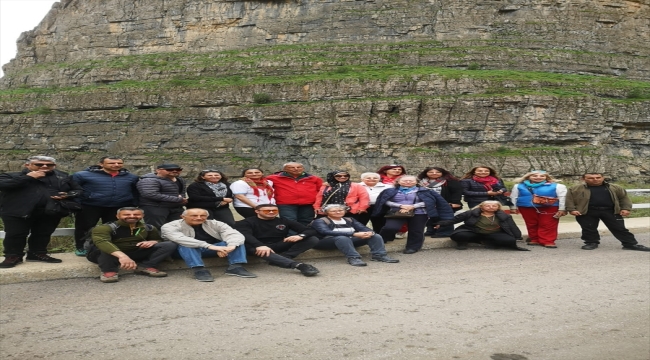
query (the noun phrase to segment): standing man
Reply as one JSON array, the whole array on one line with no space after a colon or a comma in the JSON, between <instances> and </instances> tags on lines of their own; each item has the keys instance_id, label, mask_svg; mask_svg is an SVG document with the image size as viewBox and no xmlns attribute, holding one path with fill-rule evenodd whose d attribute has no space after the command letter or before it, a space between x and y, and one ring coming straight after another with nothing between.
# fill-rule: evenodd
<instances>
[{"instance_id":1,"label":"standing man","mask_svg":"<svg viewBox=\"0 0 650 360\"><path fill-rule=\"evenodd\" d=\"M283 171L266 177L268 180L272 181L275 192L275 199L279 209L281 217L307 225L314 219L314 212L313 205L316 201L316 197L322 185L323 181L319 177L306 173L303 164L294 162L283 164Z\"/></svg>"},{"instance_id":2,"label":"standing man","mask_svg":"<svg viewBox=\"0 0 650 360\"><path fill-rule=\"evenodd\" d=\"M99 281L106 283L111 283L119 281L118 272L120 268L126 270L133 270L137 273L147 275L151 277L167 277L166 273L157 269L158 264L173 253L176 249L176 244L172 242L162 242L159 230L150 225L142 223L144 214L141 209L133 207L124 207L116 211L117 222L98 226L92 229L92 240L97 249L88 255L88 260L98 264L102 273Z\"/></svg>"},{"instance_id":3,"label":"standing man","mask_svg":"<svg viewBox=\"0 0 650 360\"><path fill-rule=\"evenodd\" d=\"M0 215L4 224L6 235L3 243L4 247L5 259L0 264L0 268L10 268L22 263L26 243L29 247L26 261L38 261L50 263L59 263L63 261L50 257L47 253L47 248L51 235L57 227L60 221L68 213L55 211L52 205L56 205L60 211L67 200L81 193L81 189L67 173L55 170L56 162L55 158L44 156L33 156L28 159L23 170L18 172L0 174Z\"/></svg>"},{"instance_id":4,"label":"standing man","mask_svg":"<svg viewBox=\"0 0 650 360\"><path fill-rule=\"evenodd\" d=\"M184 210L183 207L187 202L185 181L179 176L183 169L179 166L175 164L162 164L157 166L156 173L150 173L143 176L137 184L137 188L140 196L140 206L145 212L145 219L146 223L151 224L160 229L165 223L180 219L181 215Z\"/></svg>"},{"instance_id":5,"label":"standing man","mask_svg":"<svg viewBox=\"0 0 650 360\"><path fill-rule=\"evenodd\" d=\"M585 173L582 177L584 184L569 189L566 199L566 210L572 215L576 216L576 220L582 228L582 234L581 238L586 243L581 249L592 250L599 246L600 236L597 230L600 219L610 231L622 244L624 250L650 251L648 247L639 244L634 236L625 226L623 217L629 215L633 205L626 192L622 187L605 182L604 178L602 173Z\"/></svg>"},{"instance_id":6,"label":"standing man","mask_svg":"<svg viewBox=\"0 0 650 360\"><path fill-rule=\"evenodd\" d=\"M229 266L225 272L226 275L236 276L246 278L253 278L258 277L247 271L243 266L247 261L243 235L225 223L212 219L208 221L209 213L206 209L192 208L184 211L180 219L165 224L162 229L163 237L178 244L178 252L189 268L193 269L195 278L202 282L210 282L215 281L209 270L205 268L202 258L215 257L228 257Z\"/></svg>"},{"instance_id":7,"label":"standing man","mask_svg":"<svg viewBox=\"0 0 650 360\"><path fill-rule=\"evenodd\" d=\"M79 256L86 256L86 251L83 247L83 236L101 219L102 223L115 221L117 210L123 207L135 207L137 200L137 191L136 187L139 177L125 169L123 160L118 157L107 156L100 159L99 164L91 166L84 170L73 174L73 180L85 190L80 198L82 209L75 217L75 243L76 247L75 254Z\"/></svg>"},{"instance_id":8,"label":"standing man","mask_svg":"<svg viewBox=\"0 0 650 360\"><path fill-rule=\"evenodd\" d=\"M314 247L319 242L314 229L308 228L300 223L284 218L278 218L278 206L270 204L262 204L255 208L256 216L247 218L236 223L235 228L244 235L245 239L246 250L249 254L258 256L272 265L284 268L297 269L305 276L314 276L320 271L311 265L292 260L302 253ZM297 235L288 236L290 231L297 233Z\"/></svg>"}]
</instances>

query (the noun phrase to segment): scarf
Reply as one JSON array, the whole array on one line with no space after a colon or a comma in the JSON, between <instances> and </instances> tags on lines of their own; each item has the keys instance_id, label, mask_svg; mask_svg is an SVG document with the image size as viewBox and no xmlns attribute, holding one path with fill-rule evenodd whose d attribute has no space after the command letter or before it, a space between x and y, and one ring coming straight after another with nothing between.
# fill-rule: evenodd
<instances>
[{"instance_id":1,"label":"scarf","mask_svg":"<svg viewBox=\"0 0 650 360\"><path fill-rule=\"evenodd\" d=\"M543 186L548 184L549 183L545 181L537 183L532 183L528 180L524 180L523 182L526 187L535 188Z\"/></svg>"},{"instance_id":2,"label":"scarf","mask_svg":"<svg viewBox=\"0 0 650 360\"><path fill-rule=\"evenodd\" d=\"M205 183L213 192L216 196L222 198L226 197L228 188L223 182L213 183L206 181Z\"/></svg>"},{"instance_id":3,"label":"scarf","mask_svg":"<svg viewBox=\"0 0 650 360\"><path fill-rule=\"evenodd\" d=\"M473 176L473 180L483 185L486 190L490 191L494 188L491 186L498 184L499 180L496 178L491 176L481 177Z\"/></svg>"},{"instance_id":4,"label":"scarf","mask_svg":"<svg viewBox=\"0 0 650 360\"><path fill-rule=\"evenodd\" d=\"M418 187L416 186L411 187L407 188L402 186L401 185L398 189L399 192L403 194L408 194L410 193L418 190Z\"/></svg>"},{"instance_id":5,"label":"scarf","mask_svg":"<svg viewBox=\"0 0 650 360\"><path fill-rule=\"evenodd\" d=\"M441 193L442 187L446 185L446 180L441 178L432 180L428 179L425 178L420 181L420 185L438 193L439 194Z\"/></svg>"},{"instance_id":6,"label":"scarf","mask_svg":"<svg viewBox=\"0 0 650 360\"><path fill-rule=\"evenodd\" d=\"M274 190L269 184L265 177L260 178L259 180L255 180L245 177L242 180L248 185L252 188L254 194L259 200L260 194L260 190L264 190L269 200L273 199L274 194Z\"/></svg>"},{"instance_id":7,"label":"scarf","mask_svg":"<svg viewBox=\"0 0 650 360\"><path fill-rule=\"evenodd\" d=\"M380 181L385 184L394 184L396 178L391 178L385 175L380 174Z\"/></svg>"},{"instance_id":8,"label":"scarf","mask_svg":"<svg viewBox=\"0 0 650 360\"><path fill-rule=\"evenodd\" d=\"M330 186L330 187L324 190L322 196L322 206L329 204L337 204L346 205L345 200L349 193L350 189L351 183L349 179L345 182L341 182L337 181L334 175L344 173L350 175L344 171L335 171L327 174L326 180Z\"/></svg>"}]
</instances>

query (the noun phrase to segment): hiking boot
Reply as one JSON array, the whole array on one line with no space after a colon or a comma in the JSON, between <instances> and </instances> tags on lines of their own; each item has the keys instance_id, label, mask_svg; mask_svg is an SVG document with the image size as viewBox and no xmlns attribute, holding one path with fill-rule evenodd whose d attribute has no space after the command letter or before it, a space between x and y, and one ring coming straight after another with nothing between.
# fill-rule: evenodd
<instances>
[{"instance_id":1,"label":"hiking boot","mask_svg":"<svg viewBox=\"0 0 650 360\"><path fill-rule=\"evenodd\" d=\"M386 255L374 255L371 257L371 261L375 261L387 263L398 263L399 261L399 260L391 258Z\"/></svg>"},{"instance_id":2,"label":"hiking boot","mask_svg":"<svg viewBox=\"0 0 650 360\"><path fill-rule=\"evenodd\" d=\"M347 259L347 262L352 266L360 267L367 266L367 264L359 258L357 257L352 257Z\"/></svg>"},{"instance_id":3,"label":"hiking boot","mask_svg":"<svg viewBox=\"0 0 650 360\"><path fill-rule=\"evenodd\" d=\"M301 263L296 266L296 270L297 268L301 273L303 275L307 277L310 277L315 275L319 273L320 271L312 265Z\"/></svg>"},{"instance_id":4,"label":"hiking boot","mask_svg":"<svg viewBox=\"0 0 650 360\"><path fill-rule=\"evenodd\" d=\"M76 249L74 253L75 253L76 256L84 257L85 256L88 254L88 251L84 249Z\"/></svg>"},{"instance_id":5,"label":"hiking boot","mask_svg":"<svg viewBox=\"0 0 650 360\"><path fill-rule=\"evenodd\" d=\"M231 269L227 269L224 274L234 276L245 278L254 278L258 277L254 274L247 271L244 267L239 266Z\"/></svg>"},{"instance_id":6,"label":"hiking boot","mask_svg":"<svg viewBox=\"0 0 650 360\"><path fill-rule=\"evenodd\" d=\"M104 283L111 283L118 282L119 280L119 276L117 272L105 272L100 275L100 281Z\"/></svg>"},{"instance_id":7,"label":"hiking boot","mask_svg":"<svg viewBox=\"0 0 650 360\"><path fill-rule=\"evenodd\" d=\"M168 274L153 267L145 268L138 267L135 271L136 274L149 275L147 276L154 277L166 277L167 275Z\"/></svg>"},{"instance_id":8,"label":"hiking boot","mask_svg":"<svg viewBox=\"0 0 650 360\"><path fill-rule=\"evenodd\" d=\"M26 257L26 261L35 262L57 263L61 263L63 261L62 260L50 257L48 254L40 254L28 253Z\"/></svg>"},{"instance_id":9,"label":"hiking boot","mask_svg":"<svg viewBox=\"0 0 650 360\"><path fill-rule=\"evenodd\" d=\"M636 245L625 246L624 245L623 250L628 250L645 251L650 251L650 248L647 247L643 245L638 245L638 244Z\"/></svg>"},{"instance_id":10,"label":"hiking boot","mask_svg":"<svg viewBox=\"0 0 650 360\"><path fill-rule=\"evenodd\" d=\"M212 282L215 280L214 279L211 274L210 271L204 268L194 269L194 278L201 282Z\"/></svg>"},{"instance_id":11,"label":"hiking boot","mask_svg":"<svg viewBox=\"0 0 650 360\"><path fill-rule=\"evenodd\" d=\"M592 250L598 248L599 244L597 243L586 243L585 245L581 247L581 249L586 250Z\"/></svg>"},{"instance_id":12,"label":"hiking boot","mask_svg":"<svg viewBox=\"0 0 650 360\"><path fill-rule=\"evenodd\" d=\"M11 268L23 262L23 260L22 256L9 255L5 257L4 261L0 264L0 268Z\"/></svg>"}]
</instances>

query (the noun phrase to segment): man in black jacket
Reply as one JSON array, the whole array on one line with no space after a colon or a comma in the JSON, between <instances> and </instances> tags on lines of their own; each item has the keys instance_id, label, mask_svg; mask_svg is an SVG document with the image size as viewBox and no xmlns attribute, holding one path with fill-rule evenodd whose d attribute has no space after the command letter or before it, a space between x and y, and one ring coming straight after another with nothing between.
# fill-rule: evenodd
<instances>
[{"instance_id":1,"label":"man in black jacket","mask_svg":"<svg viewBox=\"0 0 650 360\"><path fill-rule=\"evenodd\" d=\"M156 173L144 174L136 185L140 196L140 206L145 212L145 222L159 228L166 223L180 219L181 215L184 210L183 205L187 204L185 181L179 176L183 169L179 165L173 164L162 164L157 166Z\"/></svg>"},{"instance_id":2,"label":"man in black jacket","mask_svg":"<svg viewBox=\"0 0 650 360\"><path fill-rule=\"evenodd\" d=\"M311 265L294 261L293 258L315 246L319 240L316 236L316 231L295 221L278 218L278 206L269 204L259 205L254 209L257 215L237 222L234 228L244 235L246 249L248 253L259 257L273 265L285 268L297 269L305 276L314 276L320 271ZM288 236L290 229L299 235Z\"/></svg>"},{"instance_id":3,"label":"man in black jacket","mask_svg":"<svg viewBox=\"0 0 650 360\"><path fill-rule=\"evenodd\" d=\"M69 214L66 208L70 202L68 199L81 193L81 189L67 173L55 170L56 162L54 158L45 156L33 156L28 159L23 170L19 172L0 174L0 215L4 223L6 235L3 243L5 255L4 261L0 264L0 268L11 268L23 262L25 244L30 246L25 260L60 264L61 260L50 257L47 253L47 248L51 235L57 227L61 218Z\"/></svg>"}]
</instances>

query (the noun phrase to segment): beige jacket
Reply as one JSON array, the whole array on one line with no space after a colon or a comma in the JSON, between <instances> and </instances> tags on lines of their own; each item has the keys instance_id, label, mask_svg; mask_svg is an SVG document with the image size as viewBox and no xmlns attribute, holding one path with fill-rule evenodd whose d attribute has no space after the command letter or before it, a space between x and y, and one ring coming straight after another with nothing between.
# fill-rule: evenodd
<instances>
[{"instance_id":1,"label":"beige jacket","mask_svg":"<svg viewBox=\"0 0 650 360\"><path fill-rule=\"evenodd\" d=\"M212 245L205 241L201 240L195 239L195 230L182 219L170 222L162 226L161 230L163 239L174 242L180 245L190 248L206 248ZM202 224L202 228L210 235L219 240L224 241L230 246L239 246L244 244L244 237L241 233L222 222L215 220L207 220Z\"/></svg>"}]
</instances>

